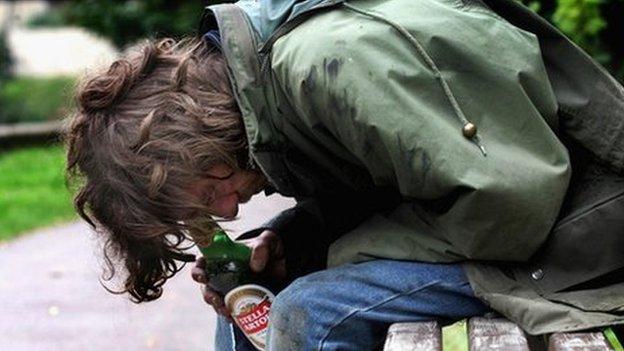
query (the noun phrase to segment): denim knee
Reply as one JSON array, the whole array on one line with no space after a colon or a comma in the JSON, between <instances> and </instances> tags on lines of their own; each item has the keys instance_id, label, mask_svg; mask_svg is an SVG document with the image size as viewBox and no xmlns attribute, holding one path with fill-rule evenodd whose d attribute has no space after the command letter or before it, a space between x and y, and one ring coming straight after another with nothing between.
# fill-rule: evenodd
<instances>
[{"instance_id":1,"label":"denim knee","mask_svg":"<svg viewBox=\"0 0 624 351\"><path fill-rule=\"evenodd\" d=\"M270 316L270 322L268 342L269 350L302 350L306 349L305 343L307 338L306 331L311 311L309 310L310 302L310 298L314 298L314 293L305 288L305 277L297 280L290 285L276 296L271 307Z\"/></svg>"}]
</instances>

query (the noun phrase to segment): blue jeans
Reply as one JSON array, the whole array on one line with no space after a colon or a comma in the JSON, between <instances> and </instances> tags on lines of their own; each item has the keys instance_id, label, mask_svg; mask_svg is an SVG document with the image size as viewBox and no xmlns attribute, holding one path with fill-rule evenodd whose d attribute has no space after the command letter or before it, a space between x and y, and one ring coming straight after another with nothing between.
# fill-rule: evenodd
<instances>
[{"instance_id":1,"label":"blue jeans","mask_svg":"<svg viewBox=\"0 0 624 351\"><path fill-rule=\"evenodd\" d=\"M486 313L491 310L475 296L460 264L436 264L389 260L376 260L363 263L346 265L321 271L299 278L277 295L270 313L270 324L267 350L273 351L332 350L373 350L383 343L389 325L396 322L435 320L444 323ZM242 351L255 350L238 329L219 318L216 337L216 350L221 351Z\"/></svg>"}]
</instances>

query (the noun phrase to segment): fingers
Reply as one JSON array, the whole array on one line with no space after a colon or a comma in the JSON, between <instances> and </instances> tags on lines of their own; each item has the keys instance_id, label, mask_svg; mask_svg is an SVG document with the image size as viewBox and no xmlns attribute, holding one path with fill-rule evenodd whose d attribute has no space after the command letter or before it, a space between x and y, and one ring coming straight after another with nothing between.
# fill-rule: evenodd
<instances>
[{"instance_id":1,"label":"fingers","mask_svg":"<svg viewBox=\"0 0 624 351\"><path fill-rule=\"evenodd\" d=\"M203 298L206 303L210 305L217 310L221 309L226 306L224 306L223 299L216 292L205 286L203 288Z\"/></svg>"},{"instance_id":2,"label":"fingers","mask_svg":"<svg viewBox=\"0 0 624 351\"><path fill-rule=\"evenodd\" d=\"M208 280L206 275L203 269L197 267L193 267L191 271L191 276L193 280L199 283L203 284L207 284Z\"/></svg>"},{"instance_id":3,"label":"fingers","mask_svg":"<svg viewBox=\"0 0 624 351\"><path fill-rule=\"evenodd\" d=\"M197 259L195 267L192 268L191 272L191 276L193 280L199 283L206 284L208 283L208 280L204 270L205 264L205 260L202 256L202 258Z\"/></svg>"},{"instance_id":4,"label":"fingers","mask_svg":"<svg viewBox=\"0 0 624 351\"><path fill-rule=\"evenodd\" d=\"M276 234L272 232L269 232L272 234L273 240L273 247L274 255L276 259L283 259L285 254L284 250L284 246L280 237Z\"/></svg>"},{"instance_id":5,"label":"fingers","mask_svg":"<svg viewBox=\"0 0 624 351\"><path fill-rule=\"evenodd\" d=\"M206 261L204 257L200 256L201 257L198 257L195 263L195 267L197 267L203 269L206 267Z\"/></svg>"},{"instance_id":6,"label":"fingers","mask_svg":"<svg viewBox=\"0 0 624 351\"><path fill-rule=\"evenodd\" d=\"M202 256L201 258L197 259L195 266L191 271L191 275L192 279L199 283L203 284L202 289L202 295L205 302L210 305L214 308L215 312L225 317L230 321L232 321L231 317L227 309L224 304L222 297L216 292L204 284L208 283L208 279L205 273L204 269L206 264L205 260Z\"/></svg>"},{"instance_id":7,"label":"fingers","mask_svg":"<svg viewBox=\"0 0 624 351\"><path fill-rule=\"evenodd\" d=\"M255 272L259 272L263 271L269 259L270 255L270 244L265 241L260 241L253 247L251 256L250 265L251 269Z\"/></svg>"},{"instance_id":8,"label":"fingers","mask_svg":"<svg viewBox=\"0 0 624 351\"><path fill-rule=\"evenodd\" d=\"M262 272L267 266L271 262L282 259L284 254L283 246L279 237L273 232L269 230L265 230L257 237L246 243L252 248L250 267L256 273Z\"/></svg>"},{"instance_id":9,"label":"fingers","mask_svg":"<svg viewBox=\"0 0 624 351\"><path fill-rule=\"evenodd\" d=\"M217 313L229 319L232 319L229 312L224 304L223 298L217 293L206 286L204 286L202 290L203 300L208 304L212 306Z\"/></svg>"},{"instance_id":10,"label":"fingers","mask_svg":"<svg viewBox=\"0 0 624 351\"><path fill-rule=\"evenodd\" d=\"M282 259L284 255L284 250L282 242L279 236L274 232L270 230L265 230L260 236L263 240L268 241L270 248L271 255L271 259L274 260Z\"/></svg>"}]
</instances>

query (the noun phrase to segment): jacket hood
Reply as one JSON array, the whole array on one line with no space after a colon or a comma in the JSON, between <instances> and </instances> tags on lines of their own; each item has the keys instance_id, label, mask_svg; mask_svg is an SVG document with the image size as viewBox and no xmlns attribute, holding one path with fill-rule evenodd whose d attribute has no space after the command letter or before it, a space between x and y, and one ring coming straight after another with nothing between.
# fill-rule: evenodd
<instances>
[{"instance_id":1,"label":"jacket hood","mask_svg":"<svg viewBox=\"0 0 624 351\"><path fill-rule=\"evenodd\" d=\"M283 23L303 12L321 3L327 2L327 0L246 0L242 0L236 3L240 8L244 10L252 24L261 42L265 42L276 29Z\"/></svg>"}]
</instances>

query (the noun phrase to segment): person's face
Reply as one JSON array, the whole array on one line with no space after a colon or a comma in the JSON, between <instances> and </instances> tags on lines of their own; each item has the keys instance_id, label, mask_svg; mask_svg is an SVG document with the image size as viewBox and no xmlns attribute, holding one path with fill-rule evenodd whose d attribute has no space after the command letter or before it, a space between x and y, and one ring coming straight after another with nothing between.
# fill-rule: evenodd
<instances>
[{"instance_id":1,"label":"person's face","mask_svg":"<svg viewBox=\"0 0 624 351\"><path fill-rule=\"evenodd\" d=\"M205 178L199 180L189 185L189 193L193 196L200 202L206 204L211 215L227 219L233 219L238 213L238 205L249 201L252 196L262 191L265 185L265 178L258 173L241 170L234 170L227 165L223 164L211 168Z\"/></svg>"}]
</instances>

